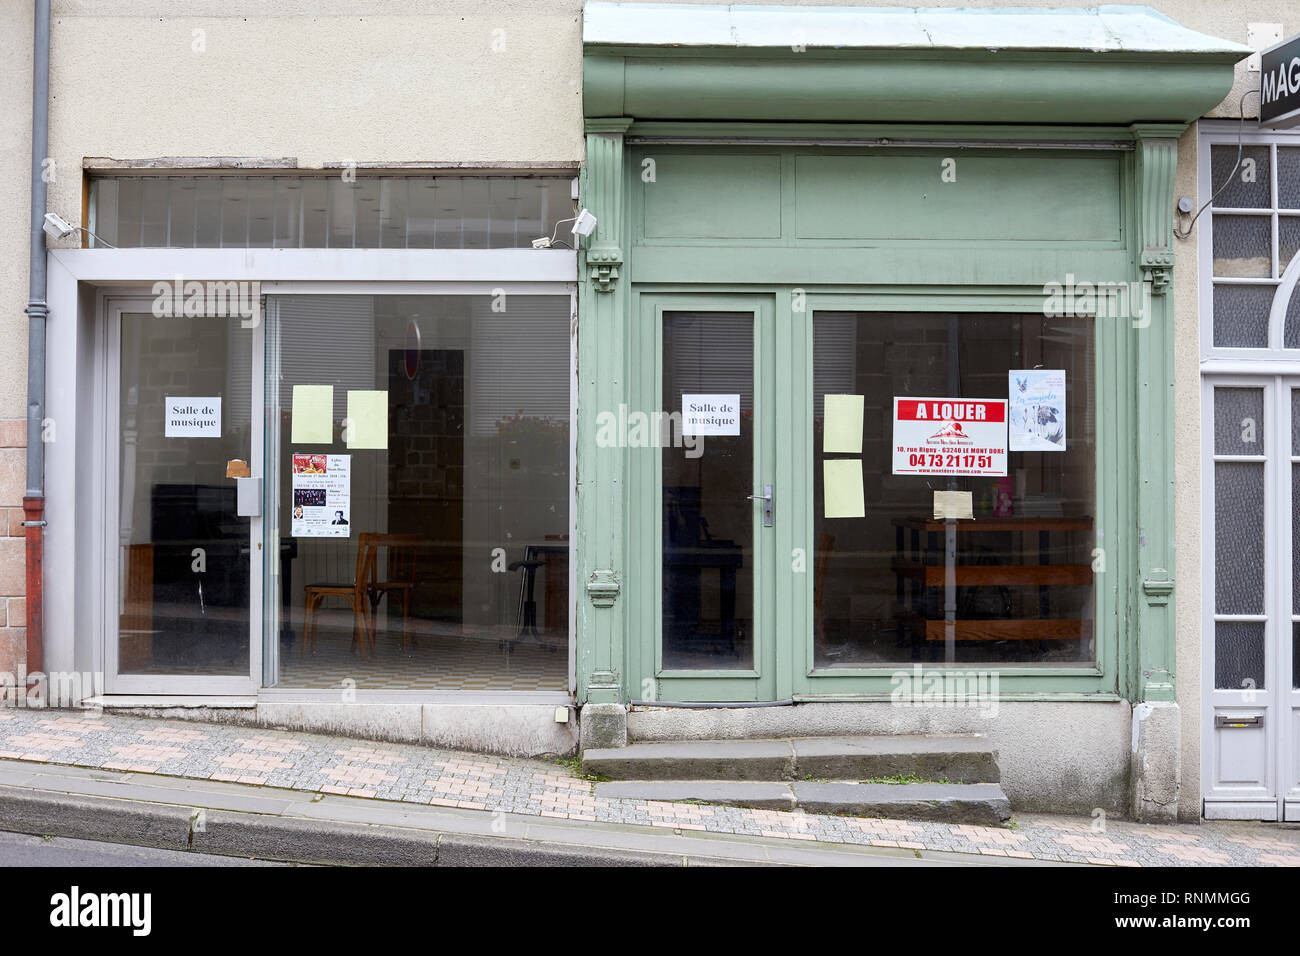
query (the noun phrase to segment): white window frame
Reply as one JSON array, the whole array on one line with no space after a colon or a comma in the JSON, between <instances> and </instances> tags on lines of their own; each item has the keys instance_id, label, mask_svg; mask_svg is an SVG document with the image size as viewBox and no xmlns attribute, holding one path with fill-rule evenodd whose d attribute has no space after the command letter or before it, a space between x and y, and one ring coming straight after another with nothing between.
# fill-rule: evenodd
<instances>
[{"instance_id":1,"label":"white window frame","mask_svg":"<svg viewBox=\"0 0 1300 956\"><path fill-rule=\"evenodd\" d=\"M1288 374L1300 365L1300 349L1282 349L1283 321L1287 304L1300 279L1300 253L1289 264L1278 262L1278 226L1279 208L1271 203L1278 194L1276 146L1300 147L1300 131L1275 131L1246 128L1243 133L1240 121L1203 121L1200 125L1197 148L1198 195L1197 210L1225 183L1212 180L1211 149L1215 146L1237 147L1239 139L1244 146L1268 146L1271 151L1270 174L1270 206L1265 209L1206 208L1197 222L1198 292L1202 372L1208 373L1258 372L1264 374ZM1213 345L1213 291L1215 283L1213 272L1213 218L1216 213L1224 215L1251 215L1270 218L1272 258L1280 274L1279 279L1222 278L1224 284L1277 286L1270 315L1268 348L1219 347ZM1281 215L1300 214L1300 210L1284 209Z\"/></svg>"},{"instance_id":2,"label":"white window frame","mask_svg":"<svg viewBox=\"0 0 1300 956\"><path fill-rule=\"evenodd\" d=\"M1271 218L1273 259L1279 273L1279 279L1229 279L1230 284L1277 285L1269 315L1268 348L1230 348L1213 346L1213 226L1214 206L1208 207L1197 222L1198 301L1201 385L1201 619L1200 760L1202 805L1214 801L1214 818L1262 819L1274 805L1278 814L1290 816L1296 811L1295 795L1285 776L1294 771L1279 724L1285 718L1291 674L1281 666L1287 634L1274 634L1297 617L1281 614L1282 596L1290 594L1292 562L1290 512L1276 505L1291 493L1288 448L1271 453L1266 468L1266 515L1280 515L1279 524L1265 528L1272 538L1265 546L1265 615L1274 628L1266 628L1265 664L1271 686L1259 695L1269 701L1253 709L1268 709L1270 774L1275 795L1271 798L1254 797L1234 803L1230 794L1213 791L1214 703L1224 697L1214 689L1213 655L1217 614L1215 607L1214 460L1213 388L1222 387L1264 388L1266 395L1265 428L1274 429L1281 411L1277 401L1300 373L1300 349L1283 349L1285 310L1300 281L1300 251L1289 264L1278 262L1278 207L1271 201L1278 195L1276 146L1300 147L1300 131L1274 131L1242 126L1240 121L1202 120L1199 125L1197 146L1198 208L1225 184L1212 178L1211 155L1212 146L1268 146L1271 150L1269 207L1245 212ZM1217 212L1232 215L1243 211L1225 207ZM1283 215L1300 211L1284 208Z\"/></svg>"},{"instance_id":3,"label":"white window frame","mask_svg":"<svg viewBox=\"0 0 1300 956\"><path fill-rule=\"evenodd\" d=\"M46 418L55 425L54 439L46 443L47 525L44 542L46 666L49 671L106 671L107 653L105 550L106 505L90 477L108 474L106 422L97 407L107 386L108 358L99 332L104 325L102 305L107 298L153 297L150 288L157 281L196 280L259 282L263 294L474 295L567 295L576 316L577 256L570 250L134 249L62 249L49 251ZM570 698L576 687L576 585L576 427L570 427L570 604L568 646L568 693L512 692L429 692L420 699L535 699ZM571 419L576 423L576 322L571 322ZM277 690L277 700L293 693L298 699L314 699L321 692ZM401 695L410 699L412 691L370 691L365 696ZM263 378L254 382L258 395Z\"/></svg>"}]
</instances>

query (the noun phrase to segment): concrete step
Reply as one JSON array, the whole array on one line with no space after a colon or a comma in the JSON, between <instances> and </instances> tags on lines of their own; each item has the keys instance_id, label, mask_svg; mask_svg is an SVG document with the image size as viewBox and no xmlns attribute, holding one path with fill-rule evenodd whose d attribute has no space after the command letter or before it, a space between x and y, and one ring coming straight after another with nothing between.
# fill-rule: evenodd
<instances>
[{"instance_id":1,"label":"concrete step","mask_svg":"<svg viewBox=\"0 0 1300 956\"><path fill-rule=\"evenodd\" d=\"M969 736L863 736L859 737L796 738L765 740L690 740L634 743L624 748L590 749L581 755L584 771L614 780L740 780L763 781L817 779L859 781L908 775L924 780L968 784L1000 782L997 756L984 738Z\"/></svg>"},{"instance_id":2,"label":"concrete step","mask_svg":"<svg viewBox=\"0 0 1300 956\"><path fill-rule=\"evenodd\" d=\"M764 809L787 810L800 809L812 813L892 819L963 823L999 827L1012 816L1008 798L997 783L951 784L929 783L892 784L841 782L718 780L650 780L597 782L596 797L717 804Z\"/></svg>"}]
</instances>

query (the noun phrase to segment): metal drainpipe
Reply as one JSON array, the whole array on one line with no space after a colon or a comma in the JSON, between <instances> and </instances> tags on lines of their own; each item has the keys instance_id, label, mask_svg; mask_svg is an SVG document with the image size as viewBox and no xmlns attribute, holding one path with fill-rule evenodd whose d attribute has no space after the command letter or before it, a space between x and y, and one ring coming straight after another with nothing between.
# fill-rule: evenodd
<instances>
[{"instance_id":1,"label":"metal drainpipe","mask_svg":"<svg viewBox=\"0 0 1300 956\"><path fill-rule=\"evenodd\" d=\"M43 230L47 199L44 161L48 155L50 0L36 0L34 7L34 30L30 257L28 314L29 319L26 490L23 502L26 538L26 673L30 675L43 672L43 582L42 571L44 511L43 464L43 427L45 388L45 360L47 305L47 258Z\"/></svg>"}]
</instances>

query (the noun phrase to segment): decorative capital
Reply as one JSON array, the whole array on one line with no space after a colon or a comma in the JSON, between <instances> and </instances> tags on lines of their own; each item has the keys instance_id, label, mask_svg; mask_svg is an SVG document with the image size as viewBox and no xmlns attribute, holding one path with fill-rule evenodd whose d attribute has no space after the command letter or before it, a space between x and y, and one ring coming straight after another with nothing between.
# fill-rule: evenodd
<instances>
[{"instance_id":1,"label":"decorative capital","mask_svg":"<svg viewBox=\"0 0 1300 956\"><path fill-rule=\"evenodd\" d=\"M1172 124L1135 124L1130 128L1135 140L1136 164L1135 171L1139 214L1139 265L1142 279L1150 284L1153 294L1166 294L1171 285L1174 262L1173 237L1174 184L1177 160L1178 139L1185 127Z\"/></svg>"},{"instance_id":2,"label":"decorative capital","mask_svg":"<svg viewBox=\"0 0 1300 956\"><path fill-rule=\"evenodd\" d=\"M604 293L612 292L619 277L623 259L622 250L615 246L605 246L590 248L585 255L591 281L596 291Z\"/></svg>"},{"instance_id":3,"label":"decorative capital","mask_svg":"<svg viewBox=\"0 0 1300 956\"><path fill-rule=\"evenodd\" d=\"M1168 578L1167 573L1164 569L1153 569L1153 573L1159 577L1147 579L1142 582L1142 589L1150 606L1163 606L1167 605L1174 588L1174 582Z\"/></svg>"},{"instance_id":4,"label":"decorative capital","mask_svg":"<svg viewBox=\"0 0 1300 956\"><path fill-rule=\"evenodd\" d=\"M1175 256L1173 252L1168 250L1158 251L1144 250L1141 256L1140 263L1144 282L1150 283L1153 294L1165 294L1172 283L1172 275Z\"/></svg>"},{"instance_id":5,"label":"decorative capital","mask_svg":"<svg viewBox=\"0 0 1300 956\"><path fill-rule=\"evenodd\" d=\"M586 589L590 600L595 607L612 607L621 589L619 573L613 570L603 569L593 571L586 584Z\"/></svg>"}]
</instances>

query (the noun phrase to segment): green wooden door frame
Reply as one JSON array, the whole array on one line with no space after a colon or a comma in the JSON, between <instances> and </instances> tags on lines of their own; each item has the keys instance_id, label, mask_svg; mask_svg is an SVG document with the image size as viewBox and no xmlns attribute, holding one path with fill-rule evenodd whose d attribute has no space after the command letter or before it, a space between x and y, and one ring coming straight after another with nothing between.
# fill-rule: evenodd
<instances>
[{"instance_id":1,"label":"green wooden door frame","mask_svg":"<svg viewBox=\"0 0 1300 956\"><path fill-rule=\"evenodd\" d=\"M1094 281L1149 282L1153 307L1142 321L1097 320L1096 345L1098 541L1105 570L1097 575L1097 660L1089 667L1006 666L997 669L1003 699L1174 699L1172 402L1172 220L1175 159L1181 123L1054 131L1084 149L1089 142L1117 160L1114 200L1120 209L1113 235L1023 243L929 240L803 241L788 234L791 195L783 191L782 236L764 240L687 240L647 236L642 179L647 148L661 156L708 147L626 141L639 128L630 118L588 119L588 160L581 179L584 201L600 221L580 254L578 443L578 549L577 642L579 701L620 702L642 698L641 681L654 676L644 654L658 643L657 620L638 598L651 556L629 532L654 497L630 467L627 451L599 447L595 440L595 415L632 400L633 382L643 371L648 346L640 297L674 295L696 304L714 295L762 297L772 308L776 353L791 363L771 384L778 421L776 481L782 493L778 522L774 555L810 547L811 509L810 467L811 311L792 310L794 289L804 291L812 307L907 311L1040 311L1046 283L1073 274ZM835 675L811 674L811 574L797 581L778 558L774 590L775 674L770 697L888 698L894 669ZM967 127L910 127L909 132L950 143L992 134ZM797 153L820 148L782 143L774 149L786 177ZM991 133L1019 143L1032 141L1034 130L1005 128ZM799 128L767 126L765 136L798 138ZM856 151L863 130L843 130ZM728 133L727 124L705 124L713 135ZM1006 175L1017 175L1015 157L1007 157ZM774 154L770 138L759 149Z\"/></svg>"},{"instance_id":2,"label":"green wooden door frame","mask_svg":"<svg viewBox=\"0 0 1300 956\"><path fill-rule=\"evenodd\" d=\"M629 502L627 518L627 611L636 639L629 643L627 655L628 692L631 699L708 702L773 700L776 687L778 632L773 620L778 604L775 528L764 528L759 506L753 508L754 561L741 573L753 572L754 668L742 670L669 670L662 663L662 453L674 453L674 449L629 448L627 482ZM777 473L777 447L784 447L779 436L773 386L780 381L771 295L684 292L672 293L634 293L632 309L635 319L630 330L629 354L637 357L629 369L628 409L646 411L671 408L675 404L663 393L663 315L670 312L723 312L754 316L754 457L752 482L755 494ZM785 496L778 483L779 508L784 508Z\"/></svg>"}]
</instances>

